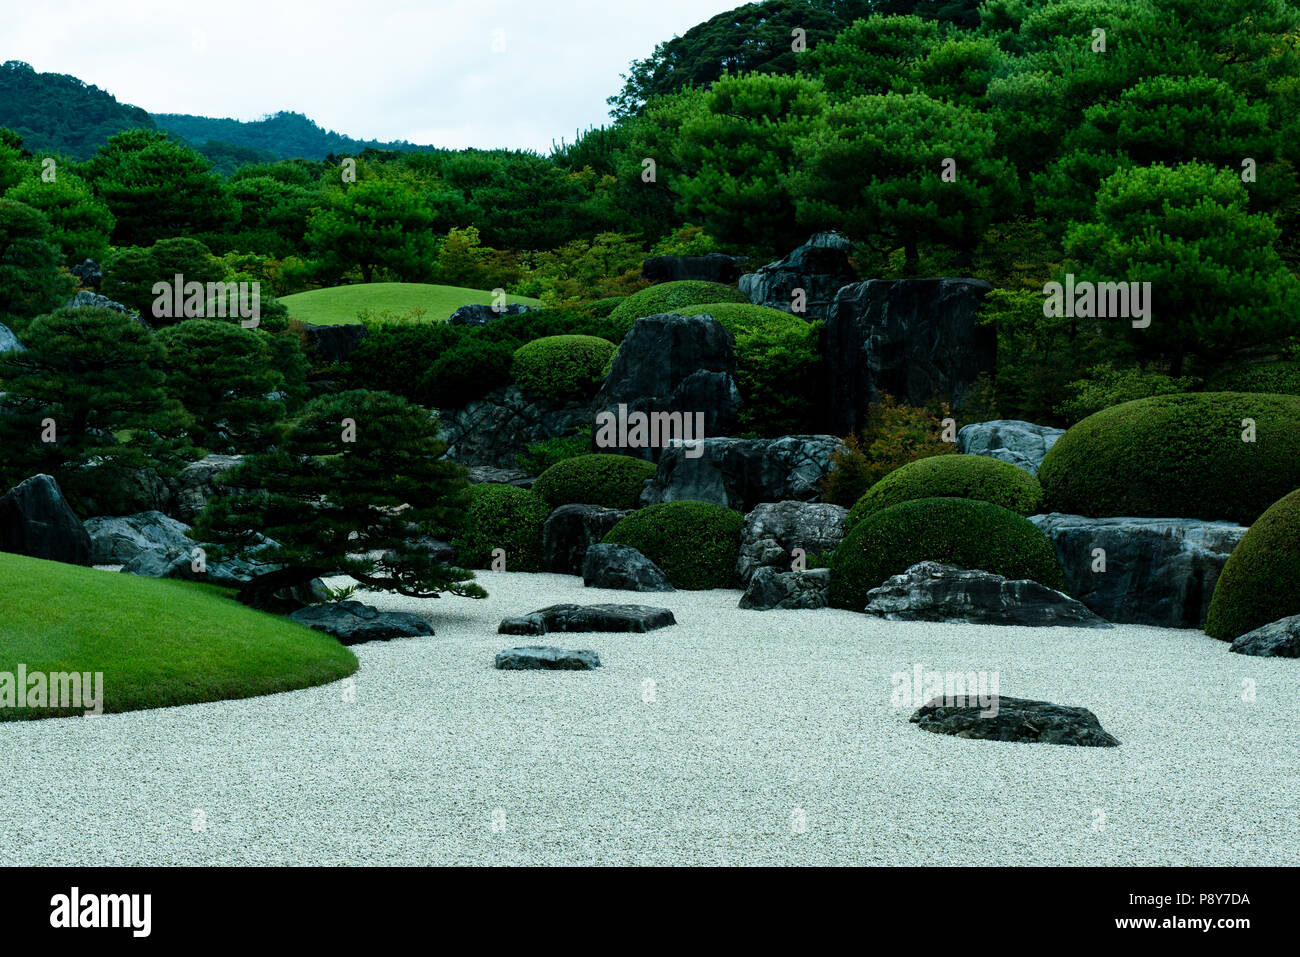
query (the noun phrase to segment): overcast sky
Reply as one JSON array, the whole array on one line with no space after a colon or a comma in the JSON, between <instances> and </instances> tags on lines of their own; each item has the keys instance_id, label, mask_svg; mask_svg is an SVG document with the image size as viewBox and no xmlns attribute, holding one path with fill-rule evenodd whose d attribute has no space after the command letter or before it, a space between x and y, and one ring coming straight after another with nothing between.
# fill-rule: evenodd
<instances>
[{"instance_id":1,"label":"overcast sky","mask_svg":"<svg viewBox=\"0 0 1300 957\"><path fill-rule=\"evenodd\" d=\"M650 55L655 45L744 0L282 0L0 0L0 60L25 60L38 71L71 74L151 113L184 113L249 120L284 109L304 113L324 127L359 138L427 143L444 147L516 147L548 152L553 141L608 119L607 97L618 91L630 61ZM494 43L504 40L504 52L494 52Z\"/></svg>"}]
</instances>

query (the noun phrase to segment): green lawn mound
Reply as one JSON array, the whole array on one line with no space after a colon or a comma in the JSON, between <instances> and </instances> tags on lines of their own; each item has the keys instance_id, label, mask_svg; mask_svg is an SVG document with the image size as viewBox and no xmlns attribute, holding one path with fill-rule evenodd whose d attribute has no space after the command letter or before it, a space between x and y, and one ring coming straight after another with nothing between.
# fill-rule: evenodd
<instances>
[{"instance_id":1,"label":"green lawn mound","mask_svg":"<svg viewBox=\"0 0 1300 957\"><path fill-rule=\"evenodd\" d=\"M0 673L16 674L21 663L28 673L103 672L103 712L111 713L262 695L304 688L339 680L355 672L359 664L353 653L333 638L283 618L246 608L216 586L119 574L0 552L0 579L6 591L0 603ZM85 708L21 708L0 706L0 720L19 720L82 714Z\"/></svg>"},{"instance_id":2,"label":"green lawn mound","mask_svg":"<svg viewBox=\"0 0 1300 957\"><path fill-rule=\"evenodd\" d=\"M492 293L488 291L452 286L412 283L371 283L339 286L289 295L279 300L288 310L291 318L315 324L341 324L358 322L360 313L366 310L377 317L386 312L402 318L414 310L424 310L423 321L445 321L459 307L469 304L491 305ZM507 295L507 304L540 305L540 300Z\"/></svg>"}]
</instances>

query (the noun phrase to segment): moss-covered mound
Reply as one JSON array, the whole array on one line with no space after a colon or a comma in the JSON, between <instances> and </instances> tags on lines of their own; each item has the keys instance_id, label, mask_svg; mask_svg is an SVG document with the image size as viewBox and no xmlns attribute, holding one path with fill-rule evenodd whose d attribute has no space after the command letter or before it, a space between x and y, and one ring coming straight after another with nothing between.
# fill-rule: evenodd
<instances>
[{"instance_id":1,"label":"moss-covered mound","mask_svg":"<svg viewBox=\"0 0 1300 957\"><path fill-rule=\"evenodd\" d=\"M617 349L614 343L599 337L584 335L558 335L535 339L514 352L513 375L516 382L525 393L556 401L569 401L588 397L594 393L602 378L604 371Z\"/></svg>"},{"instance_id":2,"label":"moss-covered mound","mask_svg":"<svg viewBox=\"0 0 1300 957\"><path fill-rule=\"evenodd\" d=\"M748 298L735 287L706 281L685 280L664 283L651 286L624 298L610 313L610 318L624 323L627 331L638 318L663 313L679 313L682 308L696 305L727 302L748 303Z\"/></svg>"},{"instance_id":3,"label":"moss-covered mound","mask_svg":"<svg viewBox=\"0 0 1300 957\"><path fill-rule=\"evenodd\" d=\"M1010 463L981 455L945 455L916 460L900 467L877 481L852 507L846 521L846 531L851 531L864 517L906 501L936 497L963 498L989 502L1022 515L1034 514L1041 506L1043 494L1039 482L1032 474Z\"/></svg>"},{"instance_id":4,"label":"moss-covered mound","mask_svg":"<svg viewBox=\"0 0 1300 957\"><path fill-rule=\"evenodd\" d=\"M1063 591L1066 582L1053 546L1048 537L1024 517L992 503L960 498L930 498L903 502L864 517L836 548L831 565L830 603L836 607L860 610L866 605L866 592L921 561L933 560L965 568L985 570L1013 579L1029 579Z\"/></svg>"},{"instance_id":5,"label":"moss-covered mound","mask_svg":"<svg viewBox=\"0 0 1300 957\"><path fill-rule=\"evenodd\" d=\"M733 584L743 518L739 512L716 504L694 501L678 501L649 506L619 521L602 540L606 543L627 545L637 549L657 564L674 586L683 589L703 589L727 587Z\"/></svg>"},{"instance_id":6,"label":"moss-covered mound","mask_svg":"<svg viewBox=\"0 0 1300 957\"><path fill-rule=\"evenodd\" d=\"M653 476L657 467L652 463L625 455L603 454L587 454L564 460L548 468L536 481L532 490L553 509L566 504L589 504L621 509L636 509L645 480Z\"/></svg>"},{"instance_id":7,"label":"moss-covered mound","mask_svg":"<svg viewBox=\"0 0 1300 957\"><path fill-rule=\"evenodd\" d=\"M470 486L466 493L467 503L463 526L451 543L457 548L459 563L466 568L490 568L493 550L499 548L504 550L506 571L541 571L542 527L551 510L546 503L530 490L502 484L483 483Z\"/></svg>"},{"instance_id":8,"label":"moss-covered mound","mask_svg":"<svg viewBox=\"0 0 1300 957\"><path fill-rule=\"evenodd\" d=\"M1202 393L1158 396L1125 403L1090 415L1064 433L1047 454L1037 474L1044 489L1044 510L1096 516L1175 517L1230 520L1249 525L1274 502L1300 485L1300 397L1241 393Z\"/></svg>"},{"instance_id":9,"label":"moss-covered mound","mask_svg":"<svg viewBox=\"0 0 1300 957\"><path fill-rule=\"evenodd\" d=\"M1217 582L1208 613L1205 631L1212 637L1230 640L1271 622L1300 613L1300 490L1296 490L1274 504L1254 523L1230 556Z\"/></svg>"}]
</instances>

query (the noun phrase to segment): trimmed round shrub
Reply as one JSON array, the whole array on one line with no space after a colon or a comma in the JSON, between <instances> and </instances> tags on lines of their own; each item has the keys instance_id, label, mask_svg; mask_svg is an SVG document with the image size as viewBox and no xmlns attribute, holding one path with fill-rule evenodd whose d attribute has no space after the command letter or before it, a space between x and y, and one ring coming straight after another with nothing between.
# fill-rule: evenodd
<instances>
[{"instance_id":1,"label":"trimmed round shrub","mask_svg":"<svg viewBox=\"0 0 1300 957\"><path fill-rule=\"evenodd\" d=\"M596 300L585 304L583 308L594 316L600 318L604 318L609 316L617 306L621 304L625 297L621 296L613 296Z\"/></svg>"},{"instance_id":2,"label":"trimmed round shrub","mask_svg":"<svg viewBox=\"0 0 1300 957\"><path fill-rule=\"evenodd\" d=\"M1034 514L1041 504L1043 495L1041 485L1031 473L1010 463L986 456L957 454L931 457L910 462L889 473L878 481L853 505L846 519L846 533L869 515L903 502L934 497L964 498L992 503L1022 515Z\"/></svg>"},{"instance_id":3,"label":"trimmed round shrub","mask_svg":"<svg viewBox=\"0 0 1300 957\"><path fill-rule=\"evenodd\" d=\"M510 383L515 347L511 344L470 338L445 351L426 370L420 381L416 398L424 404L437 408L458 408L483 397L493 390Z\"/></svg>"},{"instance_id":4,"label":"trimmed round shrub","mask_svg":"<svg viewBox=\"0 0 1300 957\"><path fill-rule=\"evenodd\" d=\"M1067 587L1054 547L1046 535L1021 515L991 503L969 499L937 497L904 502L866 516L849 532L834 553L831 565L830 602L833 606L861 611L866 605L866 592L917 563L928 560L995 573L1014 580L1029 579L1062 591Z\"/></svg>"},{"instance_id":5,"label":"trimmed round shrub","mask_svg":"<svg viewBox=\"0 0 1300 957\"><path fill-rule=\"evenodd\" d=\"M607 454L586 454L558 462L540 475L531 489L553 509L566 504L587 504L622 509L636 509L645 480L654 475L657 467L652 463L625 455Z\"/></svg>"},{"instance_id":6,"label":"trimmed round shrub","mask_svg":"<svg viewBox=\"0 0 1300 957\"><path fill-rule=\"evenodd\" d=\"M558 335L536 339L522 346L514 353L513 374L515 381L526 393L556 401L574 400L591 396L602 378L602 371L610 361L617 348L614 343L601 338L585 335Z\"/></svg>"},{"instance_id":7,"label":"trimmed round shrub","mask_svg":"<svg viewBox=\"0 0 1300 957\"><path fill-rule=\"evenodd\" d=\"M638 318L663 313L680 313L681 309L695 305L722 303L748 303L749 299L735 287L723 284L697 280L683 280L654 285L626 297L610 314L610 319L625 323L624 335Z\"/></svg>"},{"instance_id":8,"label":"trimmed round shrub","mask_svg":"<svg viewBox=\"0 0 1300 957\"><path fill-rule=\"evenodd\" d=\"M1219 391L1278 394L1300 396L1300 361L1275 361L1238 366L1223 370L1211 376L1206 385L1207 389Z\"/></svg>"},{"instance_id":9,"label":"trimmed round shrub","mask_svg":"<svg viewBox=\"0 0 1300 957\"><path fill-rule=\"evenodd\" d=\"M1230 556L1216 584L1204 631L1213 638L1232 640L1263 625L1300 613L1300 490L1296 490L1274 504L1253 524Z\"/></svg>"},{"instance_id":10,"label":"trimmed round shrub","mask_svg":"<svg viewBox=\"0 0 1300 957\"><path fill-rule=\"evenodd\" d=\"M745 303L719 302L686 307L676 310L683 315L710 315L733 334L736 343L737 379L744 401L739 424L741 431L770 437L818 431L816 392L808 383L816 381L819 362L818 337L821 325L772 308Z\"/></svg>"},{"instance_id":11,"label":"trimmed round shrub","mask_svg":"<svg viewBox=\"0 0 1300 957\"><path fill-rule=\"evenodd\" d=\"M706 589L730 586L734 580L743 516L738 512L720 505L696 501L677 501L648 506L619 521L605 536L604 543L627 545L636 548L657 565L675 587L683 589Z\"/></svg>"},{"instance_id":12,"label":"trimmed round shrub","mask_svg":"<svg viewBox=\"0 0 1300 957\"><path fill-rule=\"evenodd\" d=\"M1252 523L1271 504L1300 485L1300 397L1238 393L1199 393L1160 396L1129 402L1097 412L1070 428L1047 453L1037 475L1044 491L1044 510L1095 516L1179 517ZM1253 421L1254 441L1247 441L1249 424Z\"/></svg>"},{"instance_id":13,"label":"trimmed round shrub","mask_svg":"<svg viewBox=\"0 0 1300 957\"><path fill-rule=\"evenodd\" d=\"M551 510L542 499L529 490L503 484L483 483L470 486L467 491L468 503L462 527L451 543L458 551L459 564L468 568L485 568L490 566L492 551L497 548L504 548L506 571L541 571L542 527Z\"/></svg>"}]
</instances>

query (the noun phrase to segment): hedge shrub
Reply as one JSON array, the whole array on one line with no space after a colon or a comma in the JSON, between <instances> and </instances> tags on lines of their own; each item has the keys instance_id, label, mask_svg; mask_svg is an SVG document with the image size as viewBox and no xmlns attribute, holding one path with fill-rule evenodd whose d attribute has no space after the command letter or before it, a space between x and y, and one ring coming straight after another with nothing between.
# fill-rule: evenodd
<instances>
[{"instance_id":1,"label":"hedge shrub","mask_svg":"<svg viewBox=\"0 0 1300 957\"><path fill-rule=\"evenodd\" d=\"M739 421L740 430L764 437L772 437L816 431L821 425L816 418L818 367L820 360L818 337L821 325L772 308L744 303L720 302L687 307L676 310L683 315L710 315L735 336L738 383L744 402Z\"/></svg>"},{"instance_id":2,"label":"hedge shrub","mask_svg":"<svg viewBox=\"0 0 1300 957\"><path fill-rule=\"evenodd\" d=\"M831 565L830 601L833 606L861 611L866 605L866 592L919 562L929 560L996 573L1011 579L1030 579L1062 591L1067 586L1051 540L1024 517L995 504L970 499L937 497L904 502L866 516L849 532L834 553Z\"/></svg>"},{"instance_id":3,"label":"hedge shrub","mask_svg":"<svg viewBox=\"0 0 1300 957\"><path fill-rule=\"evenodd\" d=\"M867 516L906 501L937 497L970 499L992 503L1022 515L1034 514L1040 507L1043 495L1040 483L1031 473L1010 463L983 455L943 455L917 460L902 466L880 479L852 507L846 520L846 533Z\"/></svg>"},{"instance_id":4,"label":"hedge shrub","mask_svg":"<svg viewBox=\"0 0 1300 957\"><path fill-rule=\"evenodd\" d=\"M696 305L723 303L748 303L749 299L735 287L719 283L695 280L683 280L654 285L628 296L610 313L609 318L625 325L624 334L639 318L660 313L680 313L683 308Z\"/></svg>"},{"instance_id":5,"label":"hedge shrub","mask_svg":"<svg viewBox=\"0 0 1300 957\"><path fill-rule=\"evenodd\" d=\"M619 521L602 540L607 543L628 545L637 549L658 565L672 584L680 589L707 589L733 585L743 517L740 513L717 504L694 501L676 501L648 506Z\"/></svg>"},{"instance_id":6,"label":"hedge shrub","mask_svg":"<svg viewBox=\"0 0 1300 957\"><path fill-rule=\"evenodd\" d=\"M602 378L602 371L617 349L614 343L598 337L583 335L560 335L541 338L525 344L514 353L513 374L515 381L525 393L559 402L585 398L593 395Z\"/></svg>"},{"instance_id":7,"label":"hedge shrub","mask_svg":"<svg viewBox=\"0 0 1300 957\"><path fill-rule=\"evenodd\" d=\"M541 571L542 527L551 510L541 498L529 490L502 484L483 483L470 486L466 492L467 505L462 527L451 543L458 551L459 564L467 568L489 568L493 548L505 549L505 566L507 571Z\"/></svg>"},{"instance_id":8,"label":"hedge shrub","mask_svg":"<svg viewBox=\"0 0 1300 957\"><path fill-rule=\"evenodd\" d=\"M1262 393L1300 396L1300 361L1276 361L1231 367L1215 373L1207 382L1207 389L1248 393Z\"/></svg>"},{"instance_id":9,"label":"hedge shrub","mask_svg":"<svg viewBox=\"0 0 1300 957\"><path fill-rule=\"evenodd\" d=\"M482 398L494 389L511 384L514 365L515 346L511 343L467 339L440 355L425 371L416 390L417 401L430 407L448 409L463 407L470 402Z\"/></svg>"},{"instance_id":10,"label":"hedge shrub","mask_svg":"<svg viewBox=\"0 0 1300 957\"><path fill-rule=\"evenodd\" d=\"M1207 617L1205 632L1212 637L1230 640L1271 622L1300 613L1300 489L1282 498L1260 516L1231 554L1217 582Z\"/></svg>"},{"instance_id":11,"label":"hedge shrub","mask_svg":"<svg viewBox=\"0 0 1300 957\"><path fill-rule=\"evenodd\" d=\"M607 454L586 454L559 462L542 473L534 484L532 491L543 499L553 509L566 504L587 504L622 509L636 509L645 480L654 475L657 467L652 463L625 455Z\"/></svg>"},{"instance_id":12,"label":"hedge shrub","mask_svg":"<svg viewBox=\"0 0 1300 957\"><path fill-rule=\"evenodd\" d=\"M1037 474L1044 490L1044 510L1095 516L1182 517L1252 523L1271 504L1300 485L1300 397L1237 393L1199 393L1161 396L1129 402L1093 414L1069 429L1048 452ZM1243 441L1244 419L1255 422L1255 442Z\"/></svg>"}]
</instances>

